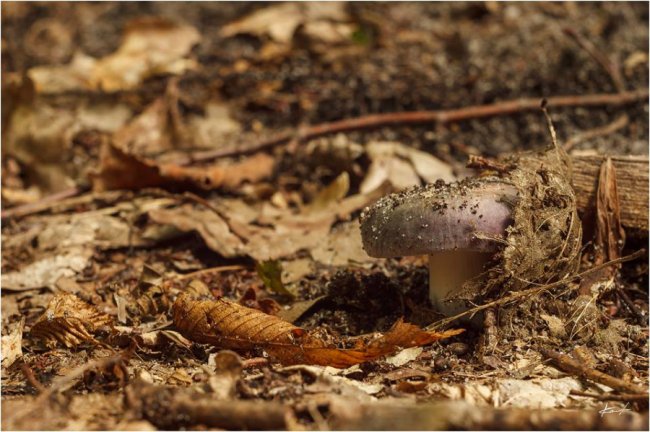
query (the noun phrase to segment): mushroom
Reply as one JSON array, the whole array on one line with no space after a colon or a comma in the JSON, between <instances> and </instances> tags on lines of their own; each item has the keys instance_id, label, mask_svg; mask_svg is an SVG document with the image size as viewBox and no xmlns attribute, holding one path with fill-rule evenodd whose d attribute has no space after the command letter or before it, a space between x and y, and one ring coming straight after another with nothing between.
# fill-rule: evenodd
<instances>
[{"instance_id":1,"label":"mushroom","mask_svg":"<svg viewBox=\"0 0 650 432\"><path fill-rule=\"evenodd\" d=\"M429 255L429 290L431 303L446 316L461 312L462 304L443 301L450 295L460 291L464 283L482 273L485 266L502 246L498 239L505 237L507 227L512 224L511 211L518 197L514 186L496 178L468 179L448 184L441 181L384 197L371 207L364 210L360 218L363 247L370 256L385 258L416 255Z\"/></svg>"}]
</instances>

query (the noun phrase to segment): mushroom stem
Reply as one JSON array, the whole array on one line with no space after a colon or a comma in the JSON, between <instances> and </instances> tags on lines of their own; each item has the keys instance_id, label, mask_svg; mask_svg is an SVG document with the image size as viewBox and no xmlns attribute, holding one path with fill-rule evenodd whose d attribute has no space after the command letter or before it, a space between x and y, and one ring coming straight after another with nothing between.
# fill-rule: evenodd
<instances>
[{"instance_id":1,"label":"mushroom stem","mask_svg":"<svg viewBox=\"0 0 650 432\"><path fill-rule=\"evenodd\" d=\"M492 253L461 250L433 252L429 256L429 294L431 303L438 311L447 316L455 315L466 310L465 302L461 299L450 299L446 300L449 295L459 292L466 281L477 276L484 270L484 266L491 260Z\"/></svg>"}]
</instances>

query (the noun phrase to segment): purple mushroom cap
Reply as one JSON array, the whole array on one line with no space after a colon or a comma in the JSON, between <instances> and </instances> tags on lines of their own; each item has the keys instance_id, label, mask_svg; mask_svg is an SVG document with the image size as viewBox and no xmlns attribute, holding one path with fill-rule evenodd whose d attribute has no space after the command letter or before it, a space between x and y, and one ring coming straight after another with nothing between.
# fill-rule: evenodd
<instances>
[{"instance_id":1,"label":"purple mushroom cap","mask_svg":"<svg viewBox=\"0 0 650 432\"><path fill-rule=\"evenodd\" d=\"M478 252L492 252L499 249L499 243L489 238L505 236L506 228L512 224L512 207L517 199L517 192L513 186L498 179L484 179L469 179L449 184L441 182L407 190L384 197L363 211L360 219L363 247L370 256L387 258L400 256L423 255L450 250L464 250Z\"/></svg>"}]
</instances>

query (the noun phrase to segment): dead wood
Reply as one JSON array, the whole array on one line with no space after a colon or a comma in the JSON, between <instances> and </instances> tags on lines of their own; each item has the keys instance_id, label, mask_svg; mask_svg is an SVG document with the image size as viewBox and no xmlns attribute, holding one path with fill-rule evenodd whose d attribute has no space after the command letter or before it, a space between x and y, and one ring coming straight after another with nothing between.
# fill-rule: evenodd
<instances>
[{"instance_id":1,"label":"dead wood","mask_svg":"<svg viewBox=\"0 0 650 432\"><path fill-rule=\"evenodd\" d=\"M540 351L544 356L552 360L554 365L561 370L570 374L588 379L595 382L608 386L616 390L638 394L648 394L648 390L637 385L596 370L587 367L567 355L548 349L542 349Z\"/></svg>"},{"instance_id":2,"label":"dead wood","mask_svg":"<svg viewBox=\"0 0 650 432\"><path fill-rule=\"evenodd\" d=\"M636 402L643 403L647 406L648 402L648 396L643 394L611 394L607 393L603 394L597 394L575 390L571 390L570 394L578 396L586 397L604 401Z\"/></svg>"},{"instance_id":3,"label":"dead wood","mask_svg":"<svg viewBox=\"0 0 650 432\"><path fill-rule=\"evenodd\" d=\"M649 212L648 195L648 178L649 165L647 156L617 156L592 155L588 156L572 156L573 172L573 185L576 195L578 209L582 216L593 215L596 209L596 196L600 169L602 164L608 157L612 160L616 173L616 179L620 204L621 222L624 227L646 231L648 230L648 216Z\"/></svg>"},{"instance_id":4,"label":"dead wood","mask_svg":"<svg viewBox=\"0 0 650 432\"><path fill-rule=\"evenodd\" d=\"M343 400L334 400L329 409L335 415L328 422L331 428L339 430L355 430L359 429L370 430L648 430L648 413L641 414L625 410L602 414L600 410L572 410L478 407L464 401L451 401L412 405L391 401L384 401L372 404L361 404Z\"/></svg>"},{"instance_id":5,"label":"dead wood","mask_svg":"<svg viewBox=\"0 0 650 432\"><path fill-rule=\"evenodd\" d=\"M350 131L371 129L380 127L425 124L446 124L474 119L529 112L539 111L540 103L540 98L525 98L485 105L470 106L458 109L427 111L401 112L369 115L351 119L345 119L304 128L298 130L279 134L268 139L244 146L232 147L192 154L187 160L177 161L181 165L207 161L223 157L250 153L283 144L292 140L305 141L326 135ZM574 95L550 97L546 99L548 107L555 108L584 106L619 106L646 100L649 94L647 88L638 90L609 94Z\"/></svg>"},{"instance_id":6,"label":"dead wood","mask_svg":"<svg viewBox=\"0 0 650 432\"><path fill-rule=\"evenodd\" d=\"M138 380L125 389L126 405L132 409L135 413L163 430L171 430L190 425L203 425L209 428L220 428L230 430L278 430L286 428L285 421L288 408L280 403L267 401L229 400L216 400L212 394L203 394L189 389L150 385Z\"/></svg>"}]
</instances>

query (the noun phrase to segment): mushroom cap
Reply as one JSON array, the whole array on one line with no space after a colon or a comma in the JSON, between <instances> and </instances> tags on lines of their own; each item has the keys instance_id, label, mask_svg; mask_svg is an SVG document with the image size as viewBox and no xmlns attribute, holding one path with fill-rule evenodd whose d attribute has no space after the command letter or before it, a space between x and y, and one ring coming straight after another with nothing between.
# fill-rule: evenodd
<instances>
[{"instance_id":1,"label":"mushroom cap","mask_svg":"<svg viewBox=\"0 0 650 432\"><path fill-rule=\"evenodd\" d=\"M489 238L504 236L507 227L512 224L512 207L517 199L517 192L514 186L496 178L483 178L479 179L466 179L462 181L448 184L441 182L411 189L383 197L372 206L363 210L360 218L363 247L370 256L387 258L400 256L425 255L448 250L465 250L479 252L493 252L499 250L499 243Z\"/></svg>"}]
</instances>

